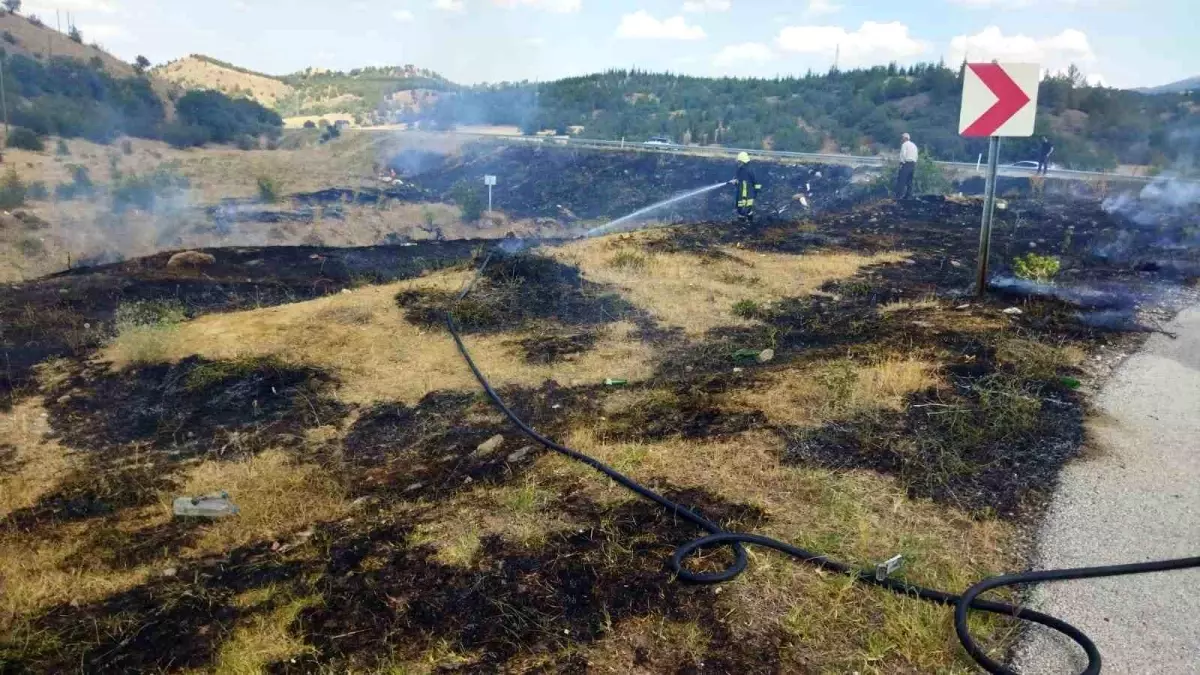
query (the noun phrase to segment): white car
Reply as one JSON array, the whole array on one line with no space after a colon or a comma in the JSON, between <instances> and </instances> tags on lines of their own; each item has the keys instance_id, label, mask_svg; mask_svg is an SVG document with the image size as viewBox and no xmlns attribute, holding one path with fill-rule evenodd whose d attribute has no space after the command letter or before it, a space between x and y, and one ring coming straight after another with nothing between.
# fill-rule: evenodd
<instances>
[{"instance_id":1,"label":"white car","mask_svg":"<svg viewBox=\"0 0 1200 675\"><path fill-rule=\"evenodd\" d=\"M670 139L666 137L657 136L649 139L650 140L645 141L643 145L650 146L668 146L673 144Z\"/></svg>"},{"instance_id":2,"label":"white car","mask_svg":"<svg viewBox=\"0 0 1200 675\"><path fill-rule=\"evenodd\" d=\"M1006 168L1025 169L1036 171L1039 167L1039 162L1032 160L1025 160L1006 165ZM1060 167L1052 163L1048 165L1048 170L1055 170Z\"/></svg>"}]
</instances>

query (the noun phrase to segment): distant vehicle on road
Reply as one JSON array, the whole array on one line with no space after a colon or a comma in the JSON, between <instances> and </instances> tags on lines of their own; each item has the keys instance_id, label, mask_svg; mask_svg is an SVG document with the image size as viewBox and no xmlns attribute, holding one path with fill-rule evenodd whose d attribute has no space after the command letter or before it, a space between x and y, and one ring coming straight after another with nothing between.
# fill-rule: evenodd
<instances>
[{"instance_id":1,"label":"distant vehicle on road","mask_svg":"<svg viewBox=\"0 0 1200 675\"><path fill-rule=\"evenodd\" d=\"M1006 168L1025 169L1037 171L1039 164L1036 160L1025 160L1006 165ZM1048 167L1049 170L1055 170L1059 168L1058 166L1052 163Z\"/></svg>"},{"instance_id":2,"label":"distant vehicle on road","mask_svg":"<svg viewBox=\"0 0 1200 675\"><path fill-rule=\"evenodd\" d=\"M651 146L668 146L673 144L670 138L662 136L655 136L644 142L644 145Z\"/></svg>"}]
</instances>

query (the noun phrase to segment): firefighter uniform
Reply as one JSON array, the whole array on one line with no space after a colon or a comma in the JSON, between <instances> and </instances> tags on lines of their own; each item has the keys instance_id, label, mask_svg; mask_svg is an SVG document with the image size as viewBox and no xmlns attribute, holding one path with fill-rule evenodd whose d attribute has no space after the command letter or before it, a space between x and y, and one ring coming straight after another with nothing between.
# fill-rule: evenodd
<instances>
[{"instance_id":1,"label":"firefighter uniform","mask_svg":"<svg viewBox=\"0 0 1200 675\"><path fill-rule=\"evenodd\" d=\"M758 192L762 189L762 185L757 183L755 176L749 165L749 153L739 153L735 182L735 206L738 217L747 220L752 219L754 215L755 202Z\"/></svg>"}]
</instances>

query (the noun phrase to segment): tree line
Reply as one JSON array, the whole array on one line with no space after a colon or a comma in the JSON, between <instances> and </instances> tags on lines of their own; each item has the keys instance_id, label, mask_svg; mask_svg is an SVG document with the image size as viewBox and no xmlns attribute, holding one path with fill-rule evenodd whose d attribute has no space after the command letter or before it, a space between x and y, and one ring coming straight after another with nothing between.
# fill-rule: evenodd
<instances>
[{"instance_id":1,"label":"tree line","mask_svg":"<svg viewBox=\"0 0 1200 675\"><path fill-rule=\"evenodd\" d=\"M144 75L125 78L115 77L105 71L100 63L80 61L64 57L55 57L44 61L20 55L9 55L0 48L0 61L6 86L8 121L41 136L81 137L105 144L122 135L165 140L180 147L198 146L210 142L226 143L264 135L273 138L281 133L282 120L277 113L247 99L232 99L216 91L188 91L175 101L176 119L168 123L165 104Z\"/></svg>"},{"instance_id":2,"label":"tree line","mask_svg":"<svg viewBox=\"0 0 1200 675\"><path fill-rule=\"evenodd\" d=\"M907 130L927 153L946 160L973 161L986 150L986 139L965 139L957 133L963 69L937 64L895 65L769 79L707 78L633 70L619 70L543 83L521 82L458 88L455 95L441 97L434 109L409 116L443 128L461 124L519 125L527 134L550 128L563 135L574 130L587 138L641 140L662 134L679 143L708 144L794 151L829 151L872 155L897 147L899 135ZM1187 151L1177 140L1198 122L1196 102L1191 94L1143 95L1135 92L1088 85L1074 66L1065 73L1045 78L1040 85L1036 134L1049 136L1056 145L1055 162L1078 169L1107 169L1122 163L1167 166ZM1035 158L1037 137L1005 141L1005 161Z\"/></svg>"}]
</instances>

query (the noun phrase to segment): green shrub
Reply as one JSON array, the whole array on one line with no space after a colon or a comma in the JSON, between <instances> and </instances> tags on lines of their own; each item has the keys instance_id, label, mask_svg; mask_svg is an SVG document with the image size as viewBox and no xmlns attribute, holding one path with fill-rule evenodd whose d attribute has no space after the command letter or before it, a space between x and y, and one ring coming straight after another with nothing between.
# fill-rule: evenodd
<instances>
[{"instance_id":1,"label":"green shrub","mask_svg":"<svg viewBox=\"0 0 1200 675\"><path fill-rule=\"evenodd\" d=\"M736 316L747 319L752 319L758 317L761 313L762 309L759 303L750 299L742 299L733 304L732 311Z\"/></svg>"},{"instance_id":2,"label":"green shrub","mask_svg":"<svg viewBox=\"0 0 1200 675\"><path fill-rule=\"evenodd\" d=\"M117 334L113 342L119 352L132 363L155 363L164 361L169 353L170 339L178 324L187 318L182 305L167 301L144 301L120 305L115 314L115 326Z\"/></svg>"},{"instance_id":3,"label":"green shrub","mask_svg":"<svg viewBox=\"0 0 1200 675\"><path fill-rule=\"evenodd\" d=\"M451 195L453 200L460 208L463 222L476 222L482 217L484 206L482 198L474 185L464 182L460 182L452 188Z\"/></svg>"},{"instance_id":4,"label":"green shrub","mask_svg":"<svg viewBox=\"0 0 1200 675\"><path fill-rule=\"evenodd\" d=\"M1061 265L1059 260L1052 256L1043 256L1032 252L1013 259L1013 271L1016 276L1023 279L1045 282L1052 280L1060 270Z\"/></svg>"},{"instance_id":5,"label":"green shrub","mask_svg":"<svg viewBox=\"0 0 1200 675\"><path fill-rule=\"evenodd\" d=\"M7 30L3 32L3 40L8 43L13 45L17 45L17 40L11 32Z\"/></svg>"},{"instance_id":6,"label":"green shrub","mask_svg":"<svg viewBox=\"0 0 1200 675\"><path fill-rule=\"evenodd\" d=\"M208 131L199 126L176 122L164 126L162 130L162 139L174 148L181 149L204 146L211 139Z\"/></svg>"},{"instance_id":7,"label":"green shrub","mask_svg":"<svg viewBox=\"0 0 1200 675\"><path fill-rule=\"evenodd\" d=\"M14 168L10 167L2 179L0 179L0 209L9 210L22 206L25 202L27 192L24 184Z\"/></svg>"},{"instance_id":8,"label":"green shrub","mask_svg":"<svg viewBox=\"0 0 1200 675\"><path fill-rule=\"evenodd\" d=\"M260 200L267 203L275 203L279 201L281 192L281 188L277 180L269 176L260 176L257 180L258 191Z\"/></svg>"},{"instance_id":9,"label":"green shrub","mask_svg":"<svg viewBox=\"0 0 1200 675\"><path fill-rule=\"evenodd\" d=\"M132 155L134 150L133 145L131 140L126 139L122 141L121 146L122 151L125 155L130 156Z\"/></svg>"},{"instance_id":10,"label":"green shrub","mask_svg":"<svg viewBox=\"0 0 1200 675\"><path fill-rule=\"evenodd\" d=\"M31 237L21 238L18 244L18 249L25 257L30 258L41 257L46 253L45 246L41 240Z\"/></svg>"},{"instance_id":11,"label":"green shrub","mask_svg":"<svg viewBox=\"0 0 1200 675\"><path fill-rule=\"evenodd\" d=\"M48 199L50 195L47 185L44 181L34 181L27 186L26 193L26 198L35 201L44 201Z\"/></svg>"},{"instance_id":12,"label":"green shrub","mask_svg":"<svg viewBox=\"0 0 1200 675\"><path fill-rule=\"evenodd\" d=\"M126 176L115 182L111 191L114 211L120 212L132 206L147 211L153 210L159 197L189 186L187 178L176 173L172 165L162 165L150 173L140 176L133 174Z\"/></svg>"},{"instance_id":13,"label":"green shrub","mask_svg":"<svg viewBox=\"0 0 1200 675\"><path fill-rule=\"evenodd\" d=\"M45 147L43 138L33 130L21 127L12 129L7 138L6 145L10 148L16 148L39 152L44 151Z\"/></svg>"},{"instance_id":14,"label":"green shrub","mask_svg":"<svg viewBox=\"0 0 1200 675\"><path fill-rule=\"evenodd\" d=\"M59 156L70 156L70 150L65 140L61 138L57 140L56 147L56 154Z\"/></svg>"},{"instance_id":15,"label":"green shrub","mask_svg":"<svg viewBox=\"0 0 1200 675\"><path fill-rule=\"evenodd\" d=\"M248 135L242 135L237 138L235 144L238 149L245 151L255 150L259 148L259 142L258 138Z\"/></svg>"},{"instance_id":16,"label":"green shrub","mask_svg":"<svg viewBox=\"0 0 1200 675\"><path fill-rule=\"evenodd\" d=\"M77 26L71 26L68 35L71 40L77 43L83 43L83 37L81 32Z\"/></svg>"},{"instance_id":17,"label":"green shrub","mask_svg":"<svg viewBox=\"0 0 1200 675\"><path fill-rule=\"evenodd\" d=\"M929 153L920 153L914 176L914 193L925 194L945 194L950 191L952 184L942 168L940 167Z\"/></svg>"},{"instance_id":18,"label":"green shrub","mask_svg":"<svg viewBox=\"0 0 1200 675\"><path fill-rule=\"evenodd\" d=\"M312 120L306 120L303 125L303 128L308 129L316 129L316 123Z\"/></svg>"}]
</instances>

